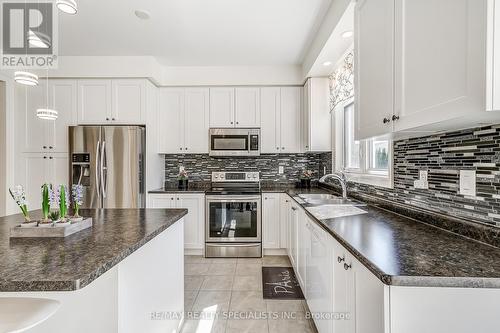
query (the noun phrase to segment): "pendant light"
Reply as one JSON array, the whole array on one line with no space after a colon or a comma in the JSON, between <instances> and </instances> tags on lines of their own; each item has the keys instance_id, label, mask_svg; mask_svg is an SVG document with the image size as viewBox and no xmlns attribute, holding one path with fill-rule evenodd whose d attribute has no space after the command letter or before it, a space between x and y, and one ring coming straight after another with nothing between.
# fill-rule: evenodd
<instances>
[{"instance_id":1,"label":"pendant light","mask_svg":"<svg viewBox=\"0 0 500 333\"><path fill-rule=\"evenodd\" d=\"M34 86L38 85L38 76L29 72L21 71L16 71L14 74L14 78L16 82L22 84L30 86Z\"/></svg>"},{"instance_id":2,"label":"pendant light","mask_svg":"<svg viewBox=\"0 0 500 333\"><path fill-rule=\"evenodd\" d=\"M57 0L56 3L57 8L63 12L68 14L73 15L77 13L77 4L75 0Z\"/></svg>"},{"instance_id":3,"label":"pendant light","mask_svg":"<svg viewBox=\"0 0 500 333\"><path fill-rule=\"evenodd\" d=\"M47 92L46 98L47 96L46 108L40 108L36 110L36 114L38 118L45 120L56 120L58 117L58 111L53 109L49 108L49 77L48 68L47 71L47 77L46 82L47 88L46 92Z\"/></svg>"}]
</instances>

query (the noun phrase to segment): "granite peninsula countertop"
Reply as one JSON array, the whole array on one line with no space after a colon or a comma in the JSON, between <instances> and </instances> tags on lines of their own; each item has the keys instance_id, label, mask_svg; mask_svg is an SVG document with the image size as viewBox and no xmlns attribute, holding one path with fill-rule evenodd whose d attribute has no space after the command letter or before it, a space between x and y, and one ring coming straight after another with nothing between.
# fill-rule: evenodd
<instances>
[{"instance_id":1,"label":"granite peninsula countertop","mask_svg":"<svg viewBox=\"0 0 500 333\"><path fill-rule=\"evenodd\" d=\"M83 209L81 215L93 218L93 227L61 239L57 238L25 238L9 239L9 229L22 221L22 215L13 215L5 217L0 217L0 292L39 291L70 291L82 288L89 284L159 234L164 231L187 214L187 209ZM30 213L33 218L40 218L40 211Z\"/></svg>"},{"instance_id":2,"label":"granite peninsula countertop","mask_svg":"<svg viewBox=\"0 0 500 333\"><path fill-rule=\"evenodd\" d=\"M361 207L367 213L358 215L319 220L306 210L307 215L339 242L385 284L399 286L489 288L500 288L500 249L432 226L378 207L374 205L369 204ZM317 188L306 190L289 188L285 190L302 208L315 207L315 205L304 203L296 196L307 193L334 193L325 189ZM278 193L281 189L273 189Z\"/></svg>"}]
</instances>

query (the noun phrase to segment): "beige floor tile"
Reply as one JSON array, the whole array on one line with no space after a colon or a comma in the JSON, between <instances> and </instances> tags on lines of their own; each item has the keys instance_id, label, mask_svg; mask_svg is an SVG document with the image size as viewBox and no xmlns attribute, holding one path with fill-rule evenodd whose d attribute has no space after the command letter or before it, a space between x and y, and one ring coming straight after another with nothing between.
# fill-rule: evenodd
<instances>
[{"instance_id":1,"label":"beige floor tile","mask_svg":"<svg viewBox=\"0 0 500 333\"><path fill-rule=\"evenodd\" d=\"M268 333L268 324L267 320L249 319L230 319L227 323L226 329L226 333Z\"/></svg>"},{"instance_id":2,"label":"beige floor tile","mask_svg":"<svg viewBox=\"0 0 500 333\"><path fill-rule=\"evenodd\" d=\"M206 275L234 275L236 267L236 263L212 263Z\"/></svg>"},{"instance_id":3,"label":"beige floor tile","mask_svg":"<svg viewBox=\"0 0 500 333\"><path fill-rule=\"evenodd\" d=\"M231 291L199 291L192 309L195 311L203 311L209 313L228 311L231 297Z\"/></svg>"},{"instance_id":4,"label":"beige floor tile","mask_svg":"<svg viewBox=\"0 0 500 333\"><path fill-rule=\"evenodd\" d=\"M305 312L304 305L303 306L304 301L302 300L266 300L267 307L267 311L272 312L284 312L288 311L295 312Z\"/></svg>"},{"instance_id":5,"label":"beige floor tile","mask_svg":"<svg viewBox=\"0 0 500 333\"><path fill-rule=\"evenodd\" d=\"M211 263L212 261L212 259L206 258L205 258L202 256L191 255L187 255L185 256L184 257L184 262L187 263Z\"/></svg>"},{"instance_id":6,"label":"beige floor tile","mask_svg":"<svg viewBox=\"0 0 500 333\"><path fill-rule=\"evenodd\" d=\"M315 333L315 332L309 320L305 318L303 313L298 314L296 319L280 319L276 320L270 319L268 321L269 328L269 332L278 333Z\"/></svg>"},{"instance_id":7,"label":"beige floor tile","mask_svg":"<svg viewBox=\"0 0 500 333\"><path fill-rule=\"evenodd\" d=\"M289 260L288 256L265 256L262 260L262 264L263 266L274 267L272 266L279 267L291 267L291 264Z\"/></svg>"},{"instance_id":8,"label":"beige floor tile","mask_svg":"<svg viewBox=\"0 0 500 333\"><path fill-rule=\"evenodd\" d=\"M198 291L204 279L204 276L198 275L186 275L184 278L184 288L186 291L190 291L194 290Z\"/></svg>"},{"instance_id":9,"label":"beige floor tile","mask_svg":"<svg viewBox=\"0 0 500 333\"><path fill-rule=\"evenodd\" d=\"M263 312L267 309L265 300L263 299L262 292L256 291L233 291L232 294L230 306L230 310L239 312L244 311L256 311Z\"/></svg>"},{"instance_id":10,"label":"beige floor tile","mask_svg":"<svg viewBox=\"0 0 500 333\"><path fill-rule=\"evenodd\" d=\"M211 263L229 263L236 264L237 262L237 258L211 258Z\"/></svg>"},{"instance_id":11,"label":"beige floor tile","mask_svg":"<svg viewBox=\"0 0 500 333\"><path fill-rule=\"evenodd\" d=\"M184 296L184 307L185 311L191 311L193 305L195 301L198 291L185 291Z\"/></svg>"},{"instance_id":12,"label":"beige floor tile","mask_svg":"<svg viewBox=\"0 0 500 333\"><path fill-rule=\"evenodd\" d=\"M248 264L262 264L262 258L238 258L237 261L237 263Z\"/></svg>"},{"instance_id":13,"label":"beige floor tile","mask_svg":"<svg viewBox=\"0 0 500 333\"><path fill-rule=\"evenodd\" d=\"M234 276L232 275L228 275L226 276L204 276L204 279L202 284L201 285L200 290L207 291L228 291L232 290Z\"/></svg>"},{"instance_id":14,"label":"beige floor tile","mask_svg":"<svg viewBox=\"0 0 500 333\"><path fill-rule=\"evenodd\" d=\"M241 275L236 275L234 279L233 287L232 290L235 291L262 291L262 280L260 276L256 275L247 275L249 276Z\"/></svg>"},{"instance_id":15,"label":"beige floor tile","mask_svg":"<svg viewBox=\"0 0 500 333\"><path fill-rule=\"evenodd\" d=\"M189 319L186 320L182 329L180 333L224 333L226 329L226 321L219 319Z\"/></svg>"},{"instance_id":16,"label":"beige floor tile","mask_svg":"<svg viewBox=\"0 0 500 333\"><path fill-rule=\"evenodd\" d=\"M236 275L256 275L261 276L262 274L262 266L258 264L246 264L238 263L236 267Z\"/></svg>"},{"instance_id":17,"label":"beige floor tile","mask_svg":"<svg viewBox=\"0 0 500 333\"><path fill-rule=\"evenodd\" d=\"M202 275L206 274L209 270L211 264L207 264L198 263L194 264L185 264L185 275Z\"/></svg>"}]
</instances>

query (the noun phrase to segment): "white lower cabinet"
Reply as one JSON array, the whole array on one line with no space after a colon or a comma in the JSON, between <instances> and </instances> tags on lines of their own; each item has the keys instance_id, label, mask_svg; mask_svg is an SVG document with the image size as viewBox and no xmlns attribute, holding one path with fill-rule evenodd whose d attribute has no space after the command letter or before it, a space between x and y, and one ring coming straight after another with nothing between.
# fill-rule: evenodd
<instances>
[{"instance_id":1,"label":"white lower cabinet","mask_svg":"<svg viewBox=\"0 0 500 333\"><path fill-rule=\"evenodd\" d=\"M296 202L291 202L289 213L289 224L288 237L287 252L292 265L297 273L298 255L298 237L299 217L300 207Z\"/></svg>"},{"instance_id":2,"label":"white lower cabinet","mask_svg":"<svg viewBox=\"0 0 500 333\"><path fill-rule=\"evenodd\" d=\"M150 194L148 198L148 208L183 208L188 209L188 213L184 218L184 248L196 250L203 249L204 243L205 204L204 194L198 193L191 193L189 194Z\"/></svg>"},{"instance_id":3,"label":"white lower cabinet","mask_svg":"<svg viewBox=\"0 0 500 333\"><path fill-rule=\"evenodd\" d=\"M280 249L280 193L263 193L262 198L262 244L264 249Z\"/></svg>"},{"instance_id":4,"label":"white lower cabinet","mask_svg":"<svg viewBox=\"0 0 500 333\"><path fill-rule=\"evenodd\" d=\"M290 219L291 203L292 199L285 192L280 195L280 208L279 206L280 212L280 248L284 249L288 249L289 239L289 233Z\"/></svg>"},{"instance_id":5,"label":"white lower cabinet","mask_svg":"<svg viewBox=\"0 0 500 333\"><path fill-rule=\"evenodd\" d=\"M297 273L297 277L302 288L304 294L307 299L307 288L308 278L306 270L307 270L307 258L310 251L310 233L309 229L311 221L307 218L304 210L300 208L298 216L298 237L297 235L298 243L298 260L296 272Z\"/></svg>"}]
</instances>

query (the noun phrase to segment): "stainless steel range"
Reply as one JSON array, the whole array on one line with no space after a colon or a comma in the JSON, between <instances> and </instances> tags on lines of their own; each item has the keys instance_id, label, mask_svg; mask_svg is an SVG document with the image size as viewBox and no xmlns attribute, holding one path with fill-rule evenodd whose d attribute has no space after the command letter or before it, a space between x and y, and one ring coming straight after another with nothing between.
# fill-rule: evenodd
<instances>
[{"instance_id":1,"label":"stainless steel range","mask_svg":"<svg viewBox=\"0 0 500 333\"><path fill-rule=\"evenodd\" d=\"M213 172L212 177L212 185L210 190L206 192L206 242L205 257L262 257L261 216L261 201L260 178L258 172Z\"/></svg>"}]
</instances>

